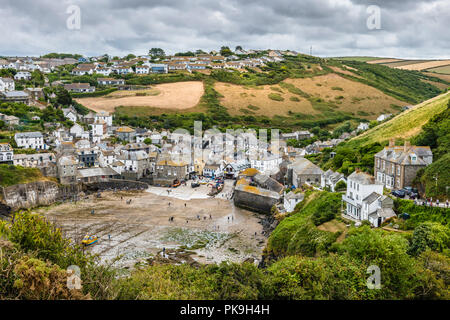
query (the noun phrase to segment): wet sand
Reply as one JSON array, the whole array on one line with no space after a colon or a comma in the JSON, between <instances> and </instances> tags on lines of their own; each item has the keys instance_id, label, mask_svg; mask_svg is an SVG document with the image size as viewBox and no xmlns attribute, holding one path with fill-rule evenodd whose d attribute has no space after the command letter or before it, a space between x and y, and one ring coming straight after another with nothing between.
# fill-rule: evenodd
<instances>
[{"instance_id":1,"label":"wet sand","mask_svg":"<svg viewBox=\"0 0 450 320\"><path fill-rule=\"evenodd\" d=\"M223 261L241 262L250 258L259 260L266 242L265 237L260 233L263 229L259 221L263 216L236 207L226 196L229 185L224 188L225 192L214 198L205 196L209 190L205 185L193 192L188 183L186 187L175 189L168 195L166 188L160 188L160 194L155 190L119 192L103 192L100 199L94 195L76 203L65 203L43 208L37 210L61 228L66 236L79 243L86 234L99 236L99 242L86 249L100 255L101 260L106 263L118 256L122 257L115 264L122 267L132 267L135 263L144 261L164 248L169 249L184 248L195 253L191 256L200 263L219 263ZM171 216L174 221L169 221ZM131 204L127 203L131 198Z\"/></svg>"}]
</instances>

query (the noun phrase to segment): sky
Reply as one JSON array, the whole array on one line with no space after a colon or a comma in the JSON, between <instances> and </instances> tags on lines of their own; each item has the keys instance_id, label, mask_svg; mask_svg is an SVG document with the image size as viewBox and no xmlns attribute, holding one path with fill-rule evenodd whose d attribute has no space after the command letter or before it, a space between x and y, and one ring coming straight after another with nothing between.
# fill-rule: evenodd
<instances>
[{"instance_id":1,"label":"sky","mask_svg":"<svg viewBox=\"0 0 450 320\"><path fill-rule=\"evenodd\" d=\"M77 53L89 56L106 54L123 56L131 53L138 55L147 54L149 49L155 47L163 48L168 54L199 49L207 51L219 50L224 44L232 49L239 45L246 49L274 49L293 50L309 54L311 47L314 56L368 56L419 59L433 58L438 59L450 58L450 0L239 0L37 0L0 0L0 55L39 56L50 52Z\"/></svg>"}]
</instances>

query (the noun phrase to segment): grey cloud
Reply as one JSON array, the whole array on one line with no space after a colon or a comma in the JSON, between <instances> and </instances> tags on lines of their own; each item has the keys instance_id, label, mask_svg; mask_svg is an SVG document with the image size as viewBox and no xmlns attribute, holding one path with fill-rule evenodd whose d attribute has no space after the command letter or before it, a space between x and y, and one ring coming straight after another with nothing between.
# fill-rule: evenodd
<instances>
[{"instance_id":1,"label":"grey cloud","mask_svg":"<svg viewBox=\"0 0 450 320\"><path fill-rule=\"evenodd\" d=\"M49 52L73 52L91 55L107 53L123 56L128 53L145 54L150 47L159 46L171 53L184 50L202 49L207 50L218 49L222 45L236 46L241 45L245 48L261 48L288 49L307 52L312 45L315 54L323 56L357 55L391 56L414 58L449 58L450 35L447 31L450 18L450 3L446 0L301 0L150 0L65 0L61 1L49 0L3 0L0 9L0 28L7 31L0 36L0 55L37 55ZM376 4L381 8L382 30L369 30L366 25L368 6ZM81 8L81 30L66 29L67 7L73 3Z\"/></svg>"}]
</instances>

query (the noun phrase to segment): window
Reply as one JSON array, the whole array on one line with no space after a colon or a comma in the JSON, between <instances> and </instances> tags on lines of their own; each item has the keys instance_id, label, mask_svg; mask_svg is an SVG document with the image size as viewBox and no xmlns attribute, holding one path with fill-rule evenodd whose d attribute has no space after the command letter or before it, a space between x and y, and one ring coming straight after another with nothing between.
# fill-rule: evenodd
<instances>
[{"instance_id":1,"label":"window","mask_svg":"<svg viewBox=\"0 0 450 320\"><path fill-rule=\"evenodd\" d=\"M397 166L397 175L400 176L400 166Z\"/></svg>"}]
</instances>

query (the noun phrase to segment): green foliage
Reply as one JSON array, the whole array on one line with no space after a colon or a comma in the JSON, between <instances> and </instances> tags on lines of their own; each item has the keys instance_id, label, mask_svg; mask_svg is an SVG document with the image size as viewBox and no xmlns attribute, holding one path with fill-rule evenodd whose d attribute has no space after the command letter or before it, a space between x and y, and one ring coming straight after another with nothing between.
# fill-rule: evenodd
<instances>
[{"instance_id":1,"label":"green foliage","mask_svg":"<svg viewBox=\"0 0 450 320\"><path fill-rule=\"evenodd\" d=\"M0 186L5 187L11 186L16 184L20 184L32 182L42 180L45 178L44 177L39 169L35 168L26 168L19 166L10 165L4 164L0 164Z\"/></svg>"},{"instance_id":2,"label":"green foliage","mask_svg":"<svg viewBox=\"0 0 450 320\"><path fill-rule=\"evenodd\" d=\"M322 160L319 164L325 168L330 168L346 175L350 174L358 167L362 170L373 174L374 160L374 155L383 149L384 145L377 143L361 146L354 148L347 146L347 143L344 142L335 148L336 155L325 163L326 162Z\"/></svg>"},{"instance_id":3,"label":"green foliage","mask_svg":"<svg viewBox=\"0 0 450 320\"><path fill-rule=\"evenodd\" d=\"M272 100L277 101L284 101L284 98L280 95L276 93L271 93L267 96Z\"/></svg>"},{"instance_id":4,"label":"green foliage","mask_svg":"<svg viewBox=\"0 0 450 320\"><path fill-rule=\"evenodd\" d=\"M163 49L159 48L152 48L150 49L148 54L154 58L156 57L161 58L165 56L165 53Z\"/></svg>"},{"instance_id":5,"label":"green foliage","mask_svg":"<svg viewBox=\"0 0 450 320\"><path fill-rule=\"evenodd\" d=\"M65 270L71 265L75 265L80 268L83 294L88 294L95 299L105 299L110 298L114 295L112 291L112 283L116 276L116 271L109 266L99 265L97 257L84 252L80 246L72 243L69 239L64 238L60 229L56 227L42 216L25 211L14 214L13 223L0 220L0 238L4 238L10 242L10 248L13 252L14 261L9 257L0 256L0 278L9 277L6 281L0 283L3 287L5 294L12 293L11 298L15 298L14 292L23 288L30 288L30 282L44 280L42 292L57 291L60 283L60 269ZM15 274L10 274L11 266L16 265ZM43 277L56 280L52 283L48 283ZM25 255L34 259L19 260ZM39 298L25 295L25 298ZM0 251L2 246L2 239L0 239ZM54 298L63 298L57 294Z\"/></svg>"},{"instance_id":6,"label":"green foliage","mask_svg":"<svg viewBox=\"0 0 450 320\"><path fill-rule=\"evenodd\" d=\"M397 214L408 213L411 217L404 222L405 229L413 229L419 226L421 223L429 221L432 222L438 222L443 225L448 227L450 224L450 210L445 208L414 205L413 201L395 198L394 203L394 209Z\"/></svg>"},{"instance_id":7,"label":"green foliage","mask_svg":"<svg viewBox=\"0 0 450 320\"><path fill-rule=\"evenodd\" d=\"M231 56L233 53L230 48L226 46L222 46L220 50L220 54L225 57Z\"/></svg>"},{"instance_id":8,"label":"green foliage","mask_svg":"<svg viewBox=\"0 0 450 320\"><path fill-rule=\"evenodd\" d=\"M71 246L69 240L64 238L60 229L56 227L39 215L30 213L28 210L14 214L14 223L10 225L4 223L0 227L0 232L6 235L7 239L12 242L25 252L35 252L39 259L51 261L66 269L69 265L77 265L81 268L87 266L87 260L79 246Z\"/></svg>"},{"instance_id":9,"label":"green foliage","mask_svg":"<svg viewBox=\"0 0 450 320\"><path fill-rule=\"evenodd\" d=\"M444 226L439 223L435 222L426 222L419 225L414 231L409 252L414 255L418 255L427 249L430 249L439 252L443 252L444 250L448 250L450 243L450 229L448 226Z\"/></svg>"},{"instance_id":10,"label":"green foliage","mask_svg":"<svg viewBox=\"0 0 450 320\"><path fill-rule=\"evenodd\" d=\"M262 288L262 284L263 272L253 265L247 263L239 264L223 263L219 265L206 265L195 268L185 265L176 266L172 265L156 265L144 270L140 270L134 273L128 278L119 280L118 285L118 299L156 299L160 300L173 299L202 299L206 300L213 299L227 300L250 299L257 299Z\"/></svg>"},{"instance_id":11,"label":"green foliage","mask_svg":"<svg viewBox=\"0 0 450 320\"><path fill-rule=\"evenodd\" d=\"M430 165L425 168L423 174L420 178L420 183L424 186L426 197L440 198L441 200L445 200L450 198L450 153L447 153L438 160L434 162Z\"/></svg>"},{"instance_id":12,"label":"green foliage","mask_svg":"<svg viewBox=\"0 0 450 320\"><path fill-rule=\"evenodd\" d=\"M57 105L68 106L72 104L72 99L70 94L64 87L60 86L58 87L57 88L55 93L56 95L56 101Z\"/></svg>"},{"instance_id":13,"label":"green foliage","mask_svg":"<svg viewBox=\"0 0 450 320\"><path fill-rule=\"evenodd\" d=\"M380 229L374 230L367 226L364 226L350 230L345 240L337 248L339 254L348 254L354 259L366 266L375 265L380 268L382 277L382 290L379 290L381 297L387 298L391 297L414 298L413 288L417 286L414 276L416 272L416 262L407 253L409 246L408 241L400 235L391 233L387 233Z\"/></svg>"},{"instance_id":14,"label":"green foliage","mask_svg":"<svg viewBox=\"0 0 450 320\"><path fill-rule=\"evenodd\" d=\"M377 64L368 64L363 62L353 61L346 61L342 63L357 70L351 70L361 77L357 77L339 73L343 77L369 85L378 89L389 95L406 102L413 103L417 103L431 98L441 93L440 89L421 80L431 80L429 77L417 71L413 71L397 69ZM440 82L443 80L437 80Z\"/></svg>"},{"instance_id":15,"label":"green foliage","mask_svg":"<svg viewBox=\"0 0 450 320\"><path fill-rule=\"evenodd\" d=\"M430 146L433 152L434 160L437 160L449 152L450 148L450 98L447 104L447 108L442 112L433 116L422 128L422 132L412 139L411 142L413 145L426 146Z\"/></svg>"},{"instance_id":16,"label":"green foliage","mask_svg":"<svg viewBox=\"0 0 450 320\"><path fill-rule=\"evenodd\" d=\"M42 58L60 59L69 58L77 59L77 60L83 56L79 54L57 53L48 53L50 54L43 55Z\"/></svg>"},{"instance_id":17,"label":"green foliage","mask_svg":"<svg viewBox=\"0 0 450 320\"><path fill-rule=\"evenodd\" d=\"M342 180L338 182L335 186L335 190L338 191L345 191L347 187L347 185L344 180L343 182Z\"/></svg>"},{"instance_id":18,"label":"green foliage","mask_svg":"<svg viewBox=\"0 0 450 320\"><path fill-rule=\"evenodd\" d=\"M268 269L270 275L267 279L266 286L272 289L268 298L277 299L315 300L334 299L368 299L373 297L374 290L368 290L365 281L367 277L363 266L346 255L335 255L333 254L327 257L312 258L297 256L292 256L284 258L271 265Z\"/></svg>"},{"instance_id":19,"label":"green foliage","mask_svg":"<svg viewBox=\"0 0 450 320\"><path fill-rule=\"evenodd\" d=\"M299 254L310 256L314 256L316 252L326 250L336 239L338 235L317 229L316 226L333 219L340 210L341 195L336 193L322 192L313 192L305 195L305 199L296 207L294 213L290 216L282 220L275 230L274 230L269 238L267 248L270 255L281 256Z\"/></svg>"},{"instance_id":20,"label":"green foliage","mask_svg":"<svg viewBox=\"0 0 450 320\"><path fill-rule=\"evenodd\" d=\"M71 93L71 96L75 98L97 97L104 96L109 94L118 90L117 88L106 88L108 89L100 90L96 90L95 92L77 93Z\"/></svg>"}]
</instances>

